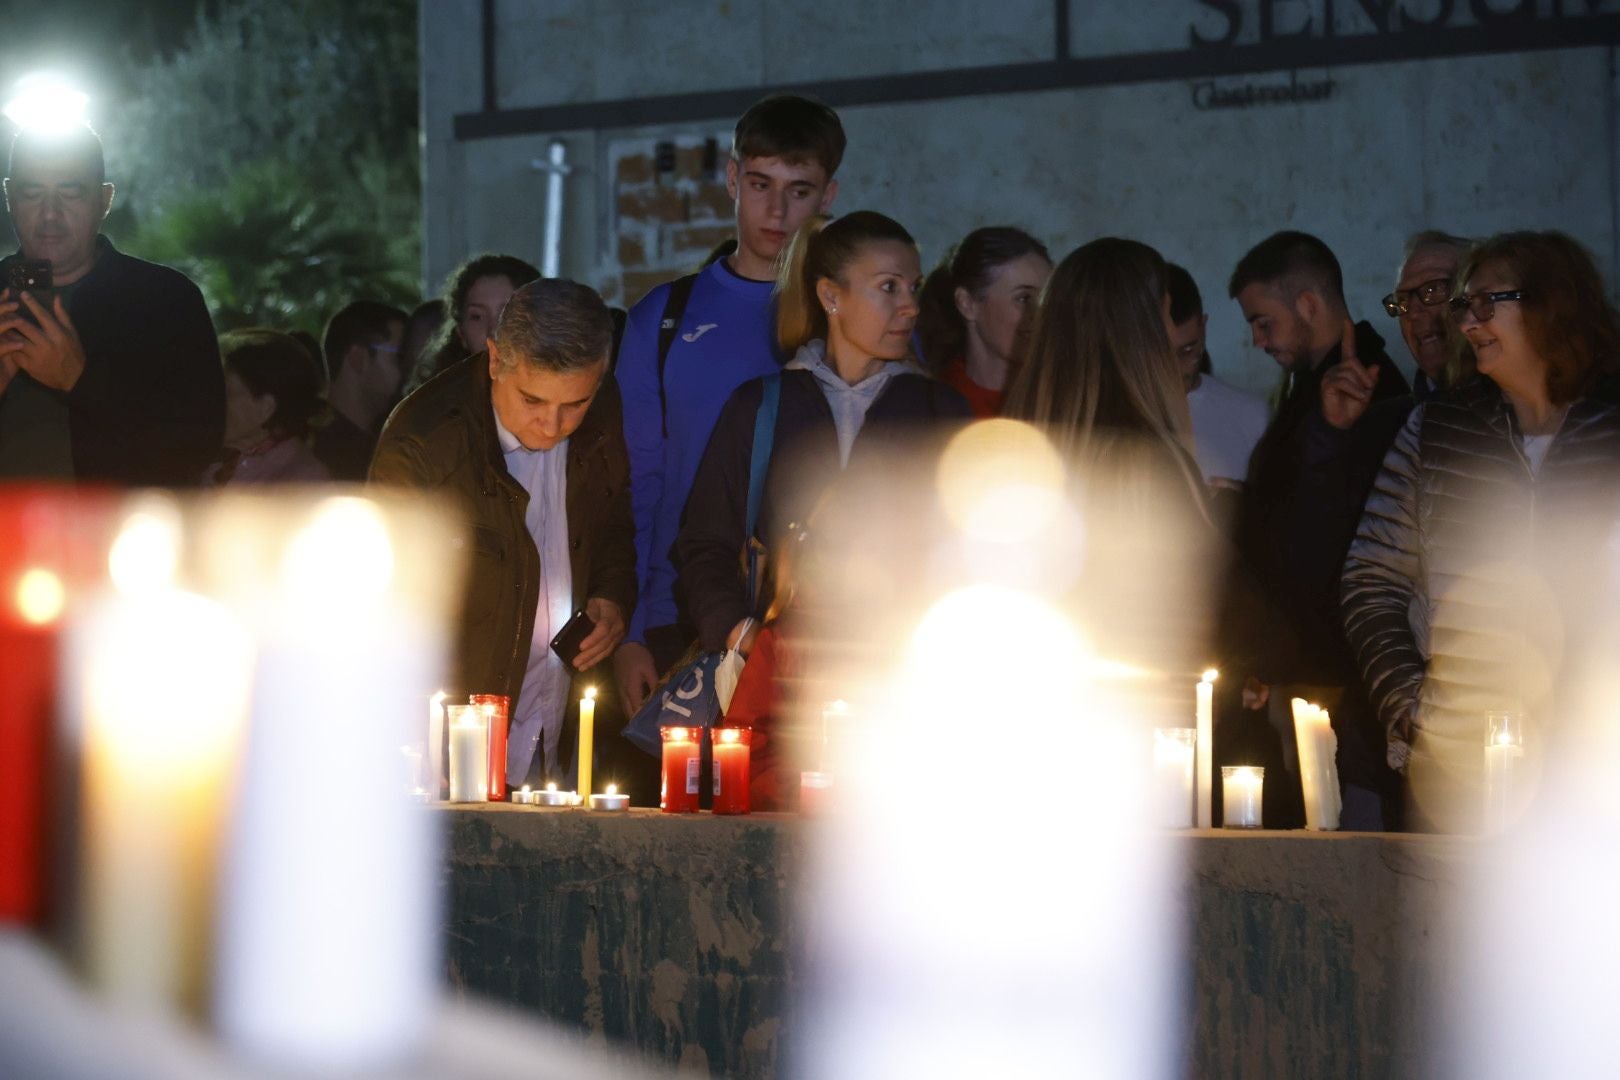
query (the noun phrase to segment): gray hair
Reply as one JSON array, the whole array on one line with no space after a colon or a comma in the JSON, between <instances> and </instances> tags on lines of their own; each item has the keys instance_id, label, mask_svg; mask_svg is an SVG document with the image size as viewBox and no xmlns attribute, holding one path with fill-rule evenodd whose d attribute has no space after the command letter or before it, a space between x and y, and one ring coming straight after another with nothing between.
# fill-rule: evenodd
<instances>
[{"instance_id":1,"label":"gray hair","mask_svg":"<svg viewBox=\"0 0 1620 1080\"><path fill-rule=\"evenodd\" d=\"M606 361L612 344L612 321L606 305L596 291L580 283L563 279L539 279L516 289L505 306L493 338L498 348L500 368L503 372L513 371L520 358L533 367L556 372L573 372Z\"/></svg>"},{"instance_id":2,"label":"gray hair","mask_svg":"<svg viewBox=\"0 0 1620 1080\"><path fill-rule=\"evenodd\" d=\"M1420 249L1442 247L1454 250L1459 259L1475 244L1474 240L1454 235L1438 229L1426 229L1413 234L1405 242L1401 263L1403 267Z\"/></svg>"}]
</instances>

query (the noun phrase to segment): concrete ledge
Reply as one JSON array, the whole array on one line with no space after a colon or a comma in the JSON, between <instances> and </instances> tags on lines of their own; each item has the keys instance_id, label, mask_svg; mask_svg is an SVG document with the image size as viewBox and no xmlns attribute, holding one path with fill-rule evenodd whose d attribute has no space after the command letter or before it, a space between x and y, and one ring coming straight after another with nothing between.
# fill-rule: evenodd
<instances>
[{"instance_id":1,"label":"concrete ledge","mask_svg":"<svg viewBox=\"0 0 1620 1080\"><path fill-rule=\"evenodd\" d=\"M633 1045L654 1059L732 1078L776 1076L791 1037L798 919L792 901L809 824L790 816L678 816L640 810L621 815L494 805L443 810L450 831L448 951L451 984L584 1029L592 1040ZM1466 838L1214 830L1187 834L1190 934L1188 1072L1198 1077L1362 1077L1435 1075L1443 1071L1435 1040L1444 985L1446 904L1473 865L1475 844Z\"/></svg>"}]
</instances>

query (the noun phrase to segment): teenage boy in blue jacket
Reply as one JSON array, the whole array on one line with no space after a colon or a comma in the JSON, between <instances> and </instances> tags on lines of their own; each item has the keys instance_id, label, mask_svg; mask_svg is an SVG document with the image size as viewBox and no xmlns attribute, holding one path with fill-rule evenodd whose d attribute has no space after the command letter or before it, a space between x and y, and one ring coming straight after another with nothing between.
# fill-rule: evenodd
<instances>
[{"instance_id":1,"label":"teenage boy in blue jacket","mask_svg":"<svg viewBox=\"0 0 1620 1080\"><path fill-rule=\"evenodd\" d=\"M633 716L666 670L681 657L696 635L678 610L670 552L698 465L722 407L740 384L780 369L774 346L772 292L776 260L799 225L830 208L838 187L834 176L845 150L845 135L836 113L822 104L794 95L773 95L753 105L737 123L725 178L736 214L737 250L694 276L654 289L630 311L616 367L630 460L639 596L626 638L613 659L624 706Z\"/></svg>"}]
</instances>

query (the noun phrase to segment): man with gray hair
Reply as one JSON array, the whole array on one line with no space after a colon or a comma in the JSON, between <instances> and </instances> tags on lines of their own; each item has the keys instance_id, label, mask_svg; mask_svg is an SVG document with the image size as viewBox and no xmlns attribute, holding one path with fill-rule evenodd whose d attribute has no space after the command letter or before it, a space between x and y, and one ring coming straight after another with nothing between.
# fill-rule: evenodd
<instances>
[{"instance_id":1,"label":"man with gray hair","mask_svg":"<svg viewBox=\"0 0 1620 1080\"><path fill-rule=\"evenodd\" d=\"M458 694L503 693L512 702L506 771L511 785L547 778L566 785L575 766L574 724L566 723L572 677L607 659L623 637L637 590L628 467L617 388L607 374L612 337L611 318L601 298L584 284L544 278L514 292L483 352L448 368L407 397L390 416L370 468L370 481L420 488L455 500L466 521L471 565L454 655L454 689ZM564 662L550 644L579 610L594 624Z\"/></svg>"}]
</instances>

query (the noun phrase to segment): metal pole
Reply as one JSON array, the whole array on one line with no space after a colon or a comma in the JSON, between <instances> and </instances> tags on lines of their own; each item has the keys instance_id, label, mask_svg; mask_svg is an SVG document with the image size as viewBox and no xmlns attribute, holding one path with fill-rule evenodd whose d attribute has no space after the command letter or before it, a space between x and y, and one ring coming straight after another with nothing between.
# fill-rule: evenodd
<instances>
[{"instance_id":1,"label":"metal pole","mask_svg":"<svg viewBox=\"0 0 1620 1080\"><path fill-rule=\"evenodd\" d=\"M560 275L561 238L564 204L564 179L572 169L567 163L567 146L562 139L554 139L550 142L547 160L534 159L532 167L547 174L544 240L541 271L544 277L555 278Z\"/></svg>"}]
</instances>

